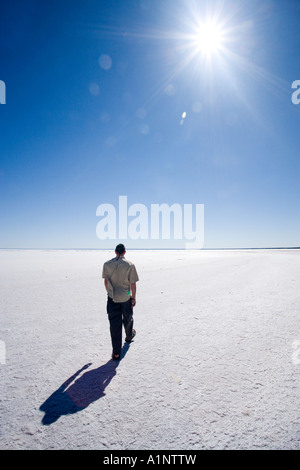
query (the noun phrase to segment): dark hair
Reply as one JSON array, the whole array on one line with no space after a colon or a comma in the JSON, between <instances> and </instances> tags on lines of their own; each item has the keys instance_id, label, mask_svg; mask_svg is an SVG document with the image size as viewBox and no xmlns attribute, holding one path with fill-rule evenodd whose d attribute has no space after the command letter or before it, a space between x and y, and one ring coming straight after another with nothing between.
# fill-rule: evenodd
<instances>
[{"instance_id":1,"label":"dark hair","mask_svg":"<svg viewBox=\"0 0 300 470\"><path fill-rule=\"evenodd\" d=\"M123 244L119 244L115 247L117 248L115 249L118 254L121 255L126 251L125 246Z\"/></svg>"}]
</instances>

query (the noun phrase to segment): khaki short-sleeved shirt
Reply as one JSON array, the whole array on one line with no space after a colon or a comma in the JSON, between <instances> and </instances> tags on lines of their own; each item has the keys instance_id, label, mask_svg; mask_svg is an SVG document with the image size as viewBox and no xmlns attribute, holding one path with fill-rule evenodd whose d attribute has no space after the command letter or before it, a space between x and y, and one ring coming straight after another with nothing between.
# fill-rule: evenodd
<instances>
[{"instance_id":1,"label":"khaki short-sleeved shirt","mask_svg":"<svg viewBox=\"0 0 300 470\"><path fill-rule=\"evenodd\" d=\"M103 268L102 274L102 278L106 278L108 281L108 295L112 298L114 302L126 302L130 298L131 294L131 285L139 280L137 272L134 264L122 257L118 259L116 257L104 263Z\"/></svg>"}]
</instances>

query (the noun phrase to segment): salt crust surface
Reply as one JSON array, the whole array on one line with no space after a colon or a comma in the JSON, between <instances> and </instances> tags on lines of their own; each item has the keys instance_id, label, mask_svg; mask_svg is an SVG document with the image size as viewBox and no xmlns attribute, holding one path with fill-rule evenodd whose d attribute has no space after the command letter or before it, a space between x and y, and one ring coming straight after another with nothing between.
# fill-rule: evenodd
<instances>
[{"instance_id":1,"label":"salt crust surface","mask_svg":"<svg viewBox=\"0 0 300 470\"><path fill-rule=\"evenodd\" d=\"M113 257L113 251L65 250L0 250L1 315L0 338L5 354L0 365L1 385L0 449L167 449L299 449L300 431L300 365L299 296L300 250L148 251L130 251L125 255L136 265L140 278L134 315L137 336L132 344L124 348L121 362L111 362L111 347L106 310L106 294L101 276L103 262Z\"/></svg>"}]
</instances>

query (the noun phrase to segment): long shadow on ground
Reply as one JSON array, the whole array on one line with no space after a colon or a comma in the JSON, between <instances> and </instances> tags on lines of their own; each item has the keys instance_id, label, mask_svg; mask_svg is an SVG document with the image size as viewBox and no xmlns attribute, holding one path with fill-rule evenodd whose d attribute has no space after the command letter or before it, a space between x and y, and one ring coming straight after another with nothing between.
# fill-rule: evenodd
<instances>
[{"instance_id":1,"label":"long shadow on ground","mask_svg":"<svg viewBox=\"0 0 300 470\"><path fill-rule=\"evenodd\" d=\"M97 400L105 395L104 391L113 378L116 374L116 370L120 361L109 360L107 363L95 369L87 371L75 380L83 371L91 366L91 362L85 365L69 378L40 406L40 410L45 413L41 423L48 426L58 420L61 416L76 413L84 409ZM122 352L121 359L123 359L129 348L129 344L126 343L123 347Z\"/></svg>"}]
</instances>

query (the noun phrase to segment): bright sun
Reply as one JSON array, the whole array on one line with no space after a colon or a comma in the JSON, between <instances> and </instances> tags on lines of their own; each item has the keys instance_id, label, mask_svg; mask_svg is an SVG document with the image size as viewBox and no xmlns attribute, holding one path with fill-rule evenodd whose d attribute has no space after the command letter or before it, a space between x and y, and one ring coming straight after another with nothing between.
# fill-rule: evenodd
<instances>
[{"instance_id":1,"label":"bright sun","mask_svg":"<svg viewBox=\"0 0 300 470\"><path fill-rule=\"evenodd\" d=\"M217 52L221 49L223 37L222 31L220 27L217 23L212 22L209 22L199 25L197 32L195 36L195 40L197 51L208 57Z\"/></svg>"}]
</instances>

